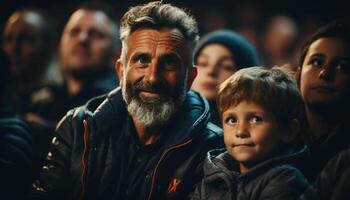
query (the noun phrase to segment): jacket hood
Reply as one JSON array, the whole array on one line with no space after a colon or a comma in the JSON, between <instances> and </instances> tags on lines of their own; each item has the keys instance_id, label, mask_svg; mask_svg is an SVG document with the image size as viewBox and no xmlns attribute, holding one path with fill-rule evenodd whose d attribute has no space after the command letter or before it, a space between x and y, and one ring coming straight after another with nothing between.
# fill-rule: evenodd
<instances>
[{"instance_id":1,"label":"jacket hood","mask_svg":"<svg viewBox=\"0 0 350 200\"><path fill-rule=\"evenodd\" d=\"M197 132L192 130L204 128L208 121L209 121L210 115L208 102L198 93L193 91L188 91L184 103L169 121L169 122L166 126L166 130L168 137L167 141L172 145L177 142L180 143L193 137ZM120 87L118 87L106 96L96 97L88 102L85 107L87 109L86 113L90 116L93 123L93 128L96 132L97 135L102 134L111 130L119 130L129 115L126 109L126 105L122 96L122 91Z\"/></svg>"},{"instance_id":2,"label":"jacket hood","mask_svg":"<svg viewBox=\"0 0 350 200\"><path fill-rule=\"evenodd\" d=\"M308 148L306 145L296 151L292 152L284 153L262 162L258 164L245 173L241 175L239 171L239 166L237 162L229 155L226 149L222 149L212 150L207 153L206 159L204 163L204 170L205 178L210 181L213 181L219 178L220 180L220 176L216 175L223 173L231 177L235 176L244 178L255 177L257 174L262 173L275 166L282 164L288 164L294 166L298 168L308 159L310 153Z\"/></svg>"}]
</instances>

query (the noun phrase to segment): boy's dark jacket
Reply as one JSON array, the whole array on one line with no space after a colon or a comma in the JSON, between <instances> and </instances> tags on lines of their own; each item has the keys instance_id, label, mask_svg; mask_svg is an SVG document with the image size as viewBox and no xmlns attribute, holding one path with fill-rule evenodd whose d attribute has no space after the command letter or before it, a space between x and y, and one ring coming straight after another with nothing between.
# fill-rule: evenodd
<instances>
[{"instance_id":1,"label":"boy's dark jacket","mask_svg":"<svg viewBox=\"0 0 350 200\"><path fill-rule=\"evenodd\" d=\"M280 199L278 200L298 199L299 195L305 191L308 186L307 180L295 166L301 166L301 162L308 157L308 151L306 146L296 152L277 156L267 160L255 166L245 173L240 175L239 168L236 162L231 158L226 149L221 149L209 151L206 159L204 163L204 178L200 184L197 187L191 199L219 200L223 199L232 200L230 199L245 200Z\"/></svg>"},{"instance_id":2,"label":"boy's dark jacket","mask_svg":"<svg viewBox=\"0 0 350 200\"><path fill-rule=\"evenodd\" d=\"M121 181L126 160L121 158L128 152L123 143L125 134L120 130L128 115L122 96L121 88L117 88L106 96L98 97L89 101L86 105L70 111L59 123L56 136L53 140L47 159L47 163L43 168L39 181L34 183L35 192L33 194L35 199L121 199L117 197L127 194L126 199L130 199L128 192L121 189L125 183ZM202 179L202 164L208 150L223 147L222 130L214 125L208 122L210 116L208 103L197 93L190 91L187 95L184 104L172 119L166 129L167 138L164 145L159 151L155 162L148 162L146 173L138 176L144 182L143 187L138 190L137 195L143 199L183 199L194 189L194 185Z\"/></svg>"}]
</instances>

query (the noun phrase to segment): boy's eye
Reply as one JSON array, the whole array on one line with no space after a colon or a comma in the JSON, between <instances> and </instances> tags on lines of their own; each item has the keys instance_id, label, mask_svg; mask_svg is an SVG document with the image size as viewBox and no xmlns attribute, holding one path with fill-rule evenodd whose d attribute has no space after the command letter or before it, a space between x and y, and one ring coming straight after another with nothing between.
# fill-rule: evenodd
<instances>
[{"instance_id":1,"label":"boy's eye","mask_svg":"<svg viewBox=\"0 0 350 200\"><path fill-rule=\"evenodd\" d=\"M225 119L225 123L230 125L231 124L235 124L237 121L238 120L234 117L228 117Z\"/></svg>"},{"instance_id":2,"label":"boy's eye","mask_svg":"<svg viewBox=\"0 0 350 200\"><path fill-rule=\"evenodd\" d=\"M252 116L254 117L250 118L249 122L250 120L250 123L261 123L263 120L263 118L259 116Z\"/></svg>"}]
</instances>

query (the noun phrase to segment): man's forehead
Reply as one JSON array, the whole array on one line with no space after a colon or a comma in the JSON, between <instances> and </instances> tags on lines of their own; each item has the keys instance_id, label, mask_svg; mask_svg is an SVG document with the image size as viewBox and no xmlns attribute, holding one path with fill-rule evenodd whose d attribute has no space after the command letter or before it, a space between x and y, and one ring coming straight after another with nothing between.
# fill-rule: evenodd
<instances>
[{"instance_id":1,"label":"man's forehead","mask_svg":"<svg viewBox=\"0 0 350 200\"><path fill-rule=\"evenodd\" d=\"M150 45L165 46L169 49L173 49L184 48L186 45L186 40L183 34L178 29L174 28L150 29L152 28L140 28L133 32L129 38L128 44L130 48L131 45L133 49L134 48L141 47L146 47Z\"/></svg>"}]
</instances>

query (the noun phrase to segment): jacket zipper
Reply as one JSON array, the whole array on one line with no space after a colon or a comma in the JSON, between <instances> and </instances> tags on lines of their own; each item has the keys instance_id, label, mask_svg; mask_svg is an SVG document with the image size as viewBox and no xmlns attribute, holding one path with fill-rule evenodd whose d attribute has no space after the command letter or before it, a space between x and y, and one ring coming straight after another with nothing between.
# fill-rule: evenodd
<instances>
[{"instance_id":1,"label":"jacket zipper","mask_svg":"<svg viewBox=\"0 0 350 200\"><path fill-rule=\"evenodd\" d=\"M159 168L159 166L162 161L169 152L176 149L180 148L191 143L192 143L192 139L189 140L181 144L177 145L174 146L168 149L163 153L161 157L158 161L154 170L152 174L152 180L151 185L150 192L147 199L150 200L151 198L155 183L155 182L157 171Z\"/></svg>"},{"instance_id":2,"label":"jacket zipper","mask_svg":"<svg viewBox=\"0 0 350 200\"><path fill-rule=\"evenodd\" d=\"M87 120L85 118L83 121L84 129L84 133L83 138L84 146L81 160L82 164L82 168L81 183L81 198L79 199L83 200L84 199L85 189L85 183L88 167L88 157L89 141L89 137L90 133L89 124Z\"/></svg>"}]
</instances>

